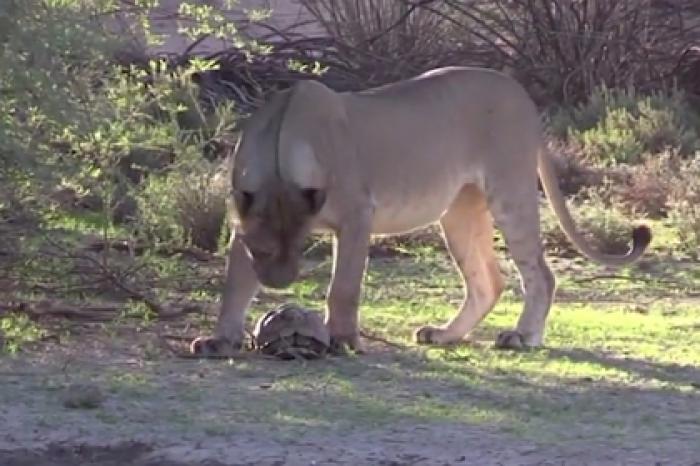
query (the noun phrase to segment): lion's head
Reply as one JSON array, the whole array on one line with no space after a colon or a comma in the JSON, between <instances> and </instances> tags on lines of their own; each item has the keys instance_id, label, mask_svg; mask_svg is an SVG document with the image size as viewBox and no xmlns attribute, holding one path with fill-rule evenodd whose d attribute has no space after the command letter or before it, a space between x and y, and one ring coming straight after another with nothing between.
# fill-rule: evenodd
<instances>
[{"instance_id":1,"label":"lion's head","mask_svg":"<svg viewBox=\"0 0 700 466\"><path fill-rule=\"evenodd\" d=\"M325 180L311 145L300 131L295 129L304 113L295 111L291 101L294 97L294 90L277 93L246 122L234 154L233 163L232 191L238 220L236 231L246 248L258 278L263 285L276 288L289 286L298 276L304 241L310 231L314 217L321 211L326 199ZM289 125L284 119L293 120Z\"/></svg>"},{"instance_id":2,"label":"lion's head","mask_svg":"<svg viewBox=\"0 0 700 466\"><path fill-rule=\"evenodd\" d=\"M258 278L263 285L276 288L286 287L297 278L304 241L309 232L311 222L323 205L325 194L322 189L280 184L273 189L263 189L255 191L234 190L234 198L239 216L239 227L238 231L249 255Z\"/></svg>"}]
</instances>

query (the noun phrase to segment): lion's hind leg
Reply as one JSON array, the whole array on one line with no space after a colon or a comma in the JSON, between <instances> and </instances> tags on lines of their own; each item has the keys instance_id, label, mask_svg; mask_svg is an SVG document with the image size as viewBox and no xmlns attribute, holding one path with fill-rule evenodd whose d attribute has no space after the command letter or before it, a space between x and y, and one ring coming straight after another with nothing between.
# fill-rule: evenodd
<instances>
[{"instance_id":1,"label":"lion's hind leg","mask_svg":"<svg viewBox=\"0 0 700 466\"><path fill-rule=\"evenodd\" d=\"M555 279L549 267L545 261L540 233L538 198L536 184L523 184L514 179L511 186L523 188L519 191L514 190L499 198L500 192L495 192L489 199L489 206L498 227L502 232L511 256L519 270L524 298L524 308L515 330L502 332L497 338L495 345L499 348L520 349L526 347L536 347L542 345L546 320L552 303L555 289Z\"/></svg>"},{"instance_id":2,"label":"lion's hind leg","mask_svg":"<svg viewBox=\"0 0 700 466\"><path fill-rule=\"evenodd\" d=\"M440 220L445 242L456 266L459 270L464 281L466 296L458 312L447 324L438 327L426 326L419 328L415 334L416 342L427 344L447 344L460 341L480 322L493 307L501 294L504 285L493 247L493 222L483 193L474 185L466 185Z\"/></svg>"}]
</instances>

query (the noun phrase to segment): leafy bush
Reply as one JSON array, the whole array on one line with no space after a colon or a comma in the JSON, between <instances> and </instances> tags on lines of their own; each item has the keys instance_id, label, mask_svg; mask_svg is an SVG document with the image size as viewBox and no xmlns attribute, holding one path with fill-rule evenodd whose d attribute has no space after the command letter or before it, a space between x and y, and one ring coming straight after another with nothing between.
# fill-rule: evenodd
<instances>
[{"instance_id":1,"label":"leafy bush","mask_svg":"<svg viewBox=\"0 0 700 466\"><path fill-rule=\"evenodd\" d=\"M586 160L580 147L573 143L567 143L557 140L550 140L548 143L548 150L551 155L556 168L557 177L560 187L565 194L570 195L576 194L584 188L588 187L601 185L605 178L603 170L594 166L590 161Z\"/></svg>"},{"instance_id":2,"label":"leafy bush","mask_svg":"<svg viewBox=\"0 0 700 466\"><path fill-rule=\"evenodd\" d=\"M680 168L682 164L677 154L668 151L658 154L645 156L641 165L621 166L609 172L606 194L610 202L632 214L643 214L652 218L661 218L667 215L669 207L669 199L673 185L683 179L683 174Z\"/></svg>"},{"instance_id":3,"label":"leafy bush","mask_svg":"<svg viewBox=\"0 0 700 466\"><path fill-rule=\"evenodd\" d=\"M216 251L222 234L226 215L226 201L228 192L225 183L218 182L216 170L211 164L202 161L195 164L188 164L173 170L164 175L149 177L138 199L140 218L139 224L144 234L161 242L177 244L188 243L209 251Z\"/></svg>"},{"instance_id":4,"label":"leafy bush","mask_svg":"<svg viewBox=\"0 0 700 466\"><path fill-rule=\"evenodd\" d=\"M10 314L0 318L0 352L5 351L12 354L18 352L23 345L39 340L44 336L45 332L34 323L28 316L19 314Z\"/></svg>"},{"instance_id":5,"label":"leafy bush","mask_svg":"<svg viewBox=\"0 0 700 466\"><path fill-rule=\"evenodd\" d=\"M609 166L619 163L635 163L641 161L644 154L660 152L671 148L682 156L688 156L700 148L700 136L697 128L700 128L700 115L690 106L684 93L676 91L669 94L655 93L648 95L639 95L633 90L599 88L591 96L588 102L572 108L559 109L551 118L550 126L554 135L580 146L585 156L596 163Z\"/></svg>"},{"instance_id":6,"label":"leafy bush","mask_svg":"<svg viewBox=\"0 0 700 466\"><path fill-rule=\"evenodd\" d=\"M688 253L697 258L700 257L700 204L687 201L682 201L677 203L673 203L670 213L670 217L673 225L677 230L680 242L679 249L684 252Z\"/></svg>"},{"instance_id":7,"label":"leafy bush","mask_svg":"<svg viewBox=\"0 0 700 466\"><path fill-rule=\"evenodd\" d=\"M700 155L696 155L694 159L682 164L679 171L683 177L676 179L670 192L669 201L669 218L673 226L677 229L680 242L680 249L697 257L700 256Z\"/></svg>"},{"instance_id":8,"label":"leafy bush","mask_svg":"<svg viewBox=\"0 0 700 466\"><path fill-rule=\"evenodd\" d=\"M105 288L115 289L111 280L101 281L100 288L83 283L83 272L67 274L55 270L85 270L83 262L94 251L99 251L101 264L97 269L106 276L128 281L134 269L145 273L144 264L121 264L121 258L107 261L108 254L115 254L113 238L125 239L125 244L135 244L129 233L156 235L148 229L157 224L159 235L215 250L221 225L221 208L212 192L204 187L209 167L203 156L212 142L226 138L238 117L230 102L204 108L195 76L215 68L213 61L179 56L171 61L146 59L133 66L117 58L124 49L131 49L130 36L114 30L115 23L133 25L140 39L158 39L142 30L158 1L86 0L2 0L0 6L0 195L0 213L0 291L12 293L31 289L39 281L29 273L41 268L42 287L64 293L77 287L87 293L103 293ZM194 38L208 33L218 38L235 40L235 27L209 6L193 8L180 7L179 15L196 19L187 26ZM154 207L156 201L174 206L170 228L153 219L158 211L166 215L165 207ZM146 205L142 198L152 200L144 222L138 218L139 211L122 208L132 201ZM83 250L80 240L98 234L100 249ZM169 183L191 190L177 196ZM153 260L147 250L140 258L128 257L128 261ZM120 216L133 222L115 227L115 219ZM75 218L89 216L89 227ZM92 212L75 212L76 203ZM134 289L148 286L136 279ZM155 196L158 189L173 195ZM196 210L197 220L191 218Z\"/></svg>"},{"instance_id":9,"label":"leafy bush","mask_svg":"<svg viewBox=\"0 0 700 466\"><path fill-rule=\"evenodd\" d=\"M163 168L163 155L170 159L168 163L186 158L193 153L201 154L210 141L229 131L236 117L231 105L221 105L206 114L199 104L198 87L193 83L195 75L216 67L212 61L194 58L171 66L164 61L146 61L141 67L117 65L113 57L128 47L126 36L104 26L118 13L126 24L142 25L157 2L139 1L127 9L120 0L67 0L58 2L9 0L0 4L0 86L3 96L0 101L0 183L11 187L20 202L33 198L38 207L60 186L70 186L78 192L90 194L100 199L106 217L112 217L109 211L118 207L125 191L124 182L133 182L155 168ZM195 17L187 31L195 36L204 33L225 37L237 34L234 27L212 8L196 7L184 2L180 8L180 15ZM147 39L157 39L145 33Z\"/></svg>"},{"instance_id":10,"label":"leafy bush","mask_svg":"<svg viewBox=\"0 0 700 466\"><path fill-rule=\"evenodd\" d=\"M579 228L586 238L600 251L611 254L617 254L624 253L629 249L632 229L629 218L617 209L606 206L595 194L589 193L588 199L581 203L570 205L573 216ZM577 250L559 227L558 220L548 207L542 210L542 232L545 246L562 255L567 255Z\"/></svg>"}]
</instances>

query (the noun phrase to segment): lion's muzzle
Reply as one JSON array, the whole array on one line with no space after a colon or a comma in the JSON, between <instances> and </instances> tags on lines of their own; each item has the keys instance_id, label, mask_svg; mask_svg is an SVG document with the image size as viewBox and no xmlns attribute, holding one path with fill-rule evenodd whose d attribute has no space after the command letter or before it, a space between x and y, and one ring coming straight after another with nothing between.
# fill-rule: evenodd
<instances>
[{"instance_id":1,"label":"lion's muzzle","mask_svg":"<svg viewBox=\"0 0 700 466\"><path fill-rule=\"evenodd\" d=\"M276 261L268 264L253 263L253 267L260 283L266 287L280 289L290 286L297 278L299 274L299 269L296 264L289 262Z\"/></svg>"}]
</instances>

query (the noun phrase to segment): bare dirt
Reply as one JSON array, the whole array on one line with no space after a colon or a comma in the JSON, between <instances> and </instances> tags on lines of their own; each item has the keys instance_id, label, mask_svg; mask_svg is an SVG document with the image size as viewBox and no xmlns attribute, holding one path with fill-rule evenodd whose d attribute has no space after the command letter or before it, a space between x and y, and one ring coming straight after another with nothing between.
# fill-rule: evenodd
<instances>
[{"instance_id":1,"label":"bare dirt","mask_svg":"<svg viewBox=\"0 0 700 466\"><path fill-rule=\"evenodd\" d=\"M593 431L596 424L551 417L554 428L570 430L558 440L547 439L547 434L523 435L522 427L509 429L508 423L471 422L416 403L416 399L457 400L455 410L471 406L507 406L516 413L526 401L487 390L470 392L443 380L427 381L413 376L429 368L417 353L372 343L368 354L360 357L332 358L311 363L283 362L247 354L234 361L202 361L177 358L161 347L156 333L116 328L107 339L103 331L91 333L91 343L44 343L18 356L0 358L0 466L84 466L325 465L700 465L700 428L692 422L674 426L673 435L633 430L616 438ZM671 397L661 391L639 397L644 409L677 414L700 408L697 393L685 398ZM91 384L104 391L104 401L84 409L65 406L65 390ZM556 387L545 394L552 406L562 405L571 392ZM598 391L608 409L615 410L613 402L626 394ZM532 390L533 401L543 393ZM90 341L87 333L81 336L83 342Z\"/></svg>"},{"instance_id":2,"label":"bare dirt","mask_svg":"<svg viewBox=\"0 0 700 466\"><path fill-rule=\"evenodd\" d=\"M17 355L0 354L0 466L84 466L383 465L541 465L700 465L700 367L655 361L597 349L556 347L533 356L513 354L514 360L538 363L519 373L517 362L509 373L488 362L497 328L482 326L471 344L480 348L478 352L427 358L424 350L379 340L367 341L368 353L358 357L333 357L311 362L284 362L246 353L232 360L205 361L178 357L188 341L211 326L215 309L202 316L189 315L177 320L146 323L136 320L91 323L54 318L40 323L48 332L42 342L23 346ZM537 376L549 360L596 366L601 378ZM607 372L616 374L606 381Z\"/></svg>"}]
</instances>

